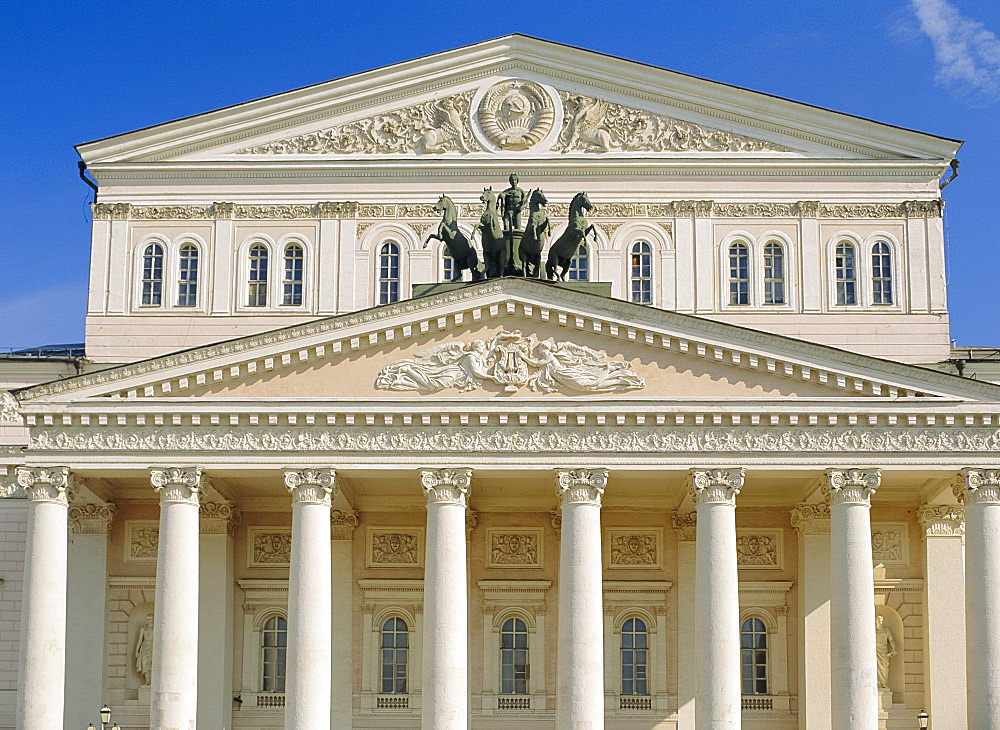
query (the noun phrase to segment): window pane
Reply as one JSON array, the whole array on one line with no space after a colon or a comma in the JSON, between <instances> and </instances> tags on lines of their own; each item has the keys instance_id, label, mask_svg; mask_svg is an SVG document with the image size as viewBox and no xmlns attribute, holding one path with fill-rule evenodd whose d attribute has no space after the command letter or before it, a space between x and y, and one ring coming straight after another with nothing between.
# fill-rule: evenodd
<instances>
[{"instance_id":1,"label":"window pane","mask_svg":"<svg viewBox=\"0 0 1000 730\"><path fill-rule=\"evenodd\" d=\"M197 301L198 253L197 247L188 243L180 248L178 284L178 299L177 304L182 307L195 306Z\"/></svg>"},{"instance_id":2,"label":"window pane","mask_svg":"<svg viewBox=\"0 0 1000 730\"><path fill-rule=\"evenodd\" d=\"M142 304L150 306L160 306L162 299L163 249L159 244L149 244L145 249L143 257L142 290Z\"/></svg>"},{"instance_id":3,"label":"window pane","mask_svg":"<svg viewBox=\"0 0 1000 730\"><path fill-rule=\"evenodd\" d=\"M747 245L738 242L732 244L729 249L730 283L730 305L749 305L749 250Z\"/></svg>"},{"instance_id":4,"label":"window pane","mask_svg":"<svg viewBox=\"0 0 1000 730\"><path fill-rule=\"evenodd\" d=\"M400 257L398 244L390 240L381 247L379 257L379 280L378 303L383 304L395 302L399 300L399 263Z\"/></svg>"},{"instance_id":5,"label":"window pane","mask_svg":"<svg viewBox=\"0 0 1000 730\"><path fill-rule=\"evenodd\" d=\"M644 241L639 241L633 245L631 253L631 274L630 285L632 302L647 304L652 302L651 290L652 250L650 244Z\"/></svg>"},{"instance_id":6,"label":"window pane","mask_svg":"<svg viewBox=\"0 0 1000 730\"><path fill-rule=\"evenodd\" d=\"M286 247L285 252L283 287L283 305L298 306L302 304L303 269L304 254L300 245L293 244Z\"/></svg>"},{"instance_id":7,"label":"window pane","mask_svg":"<svg viewBox=\"0 0 1000 730\"><path fill-rule=\"evenodd\" d=\"M848 242L841 242L837 245L835 261L835 274L837 289L837 304L856 305L856 295L855 250L854 245Z\"/></svg>"},{"instance_id":8,"label":"window pane","mask_svg":"<svg viewBox=\"0 0 1000 730\"><path fill-rule=\"evenodd\" d=\"M769 242L764 248L764 284L765 304L784 304L784 259L782 246L775 242Z\"/></svg>"},{"instance_id":9,"label":"window pane","mask_svg":"<svg viewBox=\"0 0 1000 730\"><path fill-rule=\"evenodd\" d=\"M571 260L568 272L568 279L573 280L585 281L589 280L589 260L588 251L586 245L581 244L578 249L576 254Z\"/></svg>"},{"instance_id":10,"label":"window pane","mask_svg":"<svg viewBox=\"0 0 1000 730\"><path fill-rule=\"evenodd\" d=\"M250 249L249 258L248 306L255 307L262 307L267 305L268 252L264 245L255 245Z\"/></svg>"}]
</instances>

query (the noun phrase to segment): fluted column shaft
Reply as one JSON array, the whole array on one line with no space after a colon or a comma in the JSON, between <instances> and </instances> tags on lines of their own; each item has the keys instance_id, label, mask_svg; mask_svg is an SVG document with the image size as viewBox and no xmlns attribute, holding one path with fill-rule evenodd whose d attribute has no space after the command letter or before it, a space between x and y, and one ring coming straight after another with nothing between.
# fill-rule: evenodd
<instances>
[{"instance_id":1,"label":"fluted column shaft","mask_svg":"<svg viewBox=\"0 0 1000 730\"><path fill-rule=\"evenodd\" d=\"M28 516L21 620L22 632L22 653L19 671L20 687L17 711L18 728L25 730L49 730L63 726L66 629L69 469L61 468L17 468L17 482L28 494Z\"/></svg>"},{"instance_id":2,"label":"fluted column shaft","mask_svg":"<svg viewBox=\"0 0 1000 730\"><path fill-rule=\"evenodd\" d=\"M832 730L875 730L878 726L878 698L875 644L875 619L870 510L870 496L880 484L880 472L876 469L828 470L824 490L830 500L831 559L832 702Z\"/></svg>"},{"instance_id":3,"label":"fluted column shaft","mask_svg":"<svg viewBox=\"0 0 1000 730\"><path fill-rule=\"evenodd\" d=\"M150 469L151 486L160 494L160 514L153 631L153 653L150 701L150 730L195 730L197 719L198 616L199 592L199 508L202 477L200 468L171 467Z\"/></svg>"},{"instance_id":4,"label":"fluted column shaft","mask_svg":"<svg viewBox=\"0 0 1000 730\"><path fill-rule=\"evenodd\" d=\"M994 730L1000 727L1000 605L1000 469L964 469L954 492L965 503L966 608L968 727L978 730Z\"/></svg>"},{"instance_id":5,"label":"fluted column shaft","mask_svg":"<svg viewBox=\"0 0 1000 730\"><path fill-rule=\"evenodd\" d=\"M335 491L335 472L331 469L285 471L285 483L292 498L292 541L289 574L285 726L297 730L319 730L331 727L331 632L332 628L331 559L331 506Z\"/></svg>"},{"instance_id":6,"label":"fluted column shaft","mask_svg":"<svg viewBox=\"0 0 1000 730\"><path fill-rule=\"evenodd\" d=\"M603 593L600 514L601 500L607 481L607 471L602 469L577 469L557 471L557 489L561 510L560 562L559 566L557 664L556 725L560 730L593 730L604 727L603 632Z\"/></svg>"},{"instance_id":7,"label":"fluted column shaft","mask_svg":"<svg viewBox=\"0 0 1000 730\"><path fill-rule=\"evenodd\" d=\"M695 653L697 684L695 708L696 726L699 730L739 728L741 724L740 646L739 627L739 590L737 566L735 514L735 499L743 485L744 469L721 469L717 470L691 470L690 489L697 510L695 601Z\"/></svg>"},{"instance_id":8,"label":"fluted column shaft","mask_svg":"<svg viewBox=\"0 0 1000 730\"><path fill-rule=\"evenodd\" d=\"M422 677L422 727L438 730L466 730L468 723L468 607L467 603L466 516L467 497L471 481L471 469L439 469L421 471L421 483L427 501L426 560L424 584L424 607Z\"/></svg>"}]
</instances>

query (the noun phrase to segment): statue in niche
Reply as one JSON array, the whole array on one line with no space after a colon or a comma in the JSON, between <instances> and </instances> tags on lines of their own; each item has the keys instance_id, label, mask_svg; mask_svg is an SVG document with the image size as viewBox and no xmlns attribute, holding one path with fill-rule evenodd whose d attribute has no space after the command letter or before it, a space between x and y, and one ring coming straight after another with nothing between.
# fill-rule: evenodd
<instances>
[{"instance_id":1,"label":"statue in niche","mask_svg":"<svg viewBox=\"0 0 1000 730\"><path fill-rule=\"evenodd\" d=\"M144 685L151 685L151 675L153 651L153 614L148 614L139 630L134 651L135 671L142 676Z\"/></svg>"},{"instance_id":2,"label":"statue in niche","mask_svg":"<svg viewBox=\"0 0 1000 730\"><path fill-rule=\"evenodd\" d=\"M892 632L884 625L884 617L879 614L876 618L876 643L877 677L879 689L888 689L890 659L898 653Z\"/></svg>"}]
</instances>

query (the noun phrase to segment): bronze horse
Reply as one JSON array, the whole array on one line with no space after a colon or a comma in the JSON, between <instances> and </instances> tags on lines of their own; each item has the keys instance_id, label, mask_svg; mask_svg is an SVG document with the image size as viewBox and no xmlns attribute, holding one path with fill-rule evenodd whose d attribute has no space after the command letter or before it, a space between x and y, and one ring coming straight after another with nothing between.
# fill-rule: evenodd
<instances>
[{"instance_id":1,"label":"bronze horse","mask_svg":"<svg viewBox=\"0 0 1000 730\"><path fill-rule=\"evenodd\" d=\"M438 212L442 212L442 220L439 225L436 233L429 234L424 243L424 249L431 239L437 239L444 243L454 263L454 275L451 281L457 281L461 279L463 270L470 269L473 281L482 280L483 276L479 268L478 255L457 225L457 210L452 200L443 193L433 209Z\"/></svg>"},{"instance_id":2,"label":"bronze horse","mask_svg":"<svg viewBox=\"0 0 1000 730\"><path fill-rule=\"evenodd\" d=\"M480 233L487 278L496 278L504 275L508 264L508 255L507 244L499 217L498 199L491 187L484 189L480 199L486 205L480 220L473 229L471 234L473 238L478 230Z\"/></svg>"},{"instance_id":3,"label":"bronze horse","mask_svg":"<svg viewBox=\"0 0 1000 730\"><path fill-rule=\"evenodd\" d=\"M569 223L566 229L553 244L549 251L546 264L546 275L549 280L557 279L556 269L557 265L561 270L558 275L559 281L565 281L572 258L577 252L580 244L585 238L588 233L592 233L596 242L597 236L594 226L587 223L584 211L592 210L593 206L584 191L575 195L570 204L569 211Z\"/></svg>"},{"instance_id":4,"label":"bronze horse","mask_svg":"<svg viewBox=\"0 0 1000 730\"><path fill-rule=\"evenodd\" d=\"M529 214L520 244L519 255L525 277L539 278L541 274L541 253L548 237L551 233L551 225L546 213L542 208L548 202L541 189L536 189L529 195Z\"/></svg>"}]
</instances>

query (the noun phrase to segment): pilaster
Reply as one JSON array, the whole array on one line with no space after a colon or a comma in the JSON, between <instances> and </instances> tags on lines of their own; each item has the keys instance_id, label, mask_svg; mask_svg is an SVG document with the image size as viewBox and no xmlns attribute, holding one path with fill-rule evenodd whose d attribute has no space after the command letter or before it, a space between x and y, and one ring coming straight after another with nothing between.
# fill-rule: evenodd
<instances>
[{"instance_id":1,"label":"pilaster","mask_svg":"<svg viewBox=\"0 0 1000 730\"><path fill-rule=\"evenodd\" d=\"M331 640L332 657L336 657L331 666L331 727L351 728L352 724L353 668L353 624L352 615L354 582L352 557L354 533L359 524L359 511L331 510L331 597L332 617Z\"/></svg>"},{"instance_id":2,"label":"pilaster","mask_svg":"<svg viewBox=\"0 0 1000 730\"><path fill-rule=\"evenodd\" d=\"M230 501L202 502L199 506L199 619L198 676L198 727L232 727L232 697L235 693L232 674L234 606L234 555L232 533L234 528L240 521L240 511Z\"/></svg>"},{"instance_id":3,"label":"pilaster","mask_svg":"<svg viewBox=\"0 0 1000 730\"><path fill-rule=\"evenodd\" d=\"M678 617L677 644L676 651L667 653L675 663L678 688L678 730L694 730L696 722L696 696L697 688L696 673L699 660L696 654L695 629L696 539L697 512L674 513L672 523L677 541L677 587Z\"/></svg>"}]
</instances>

